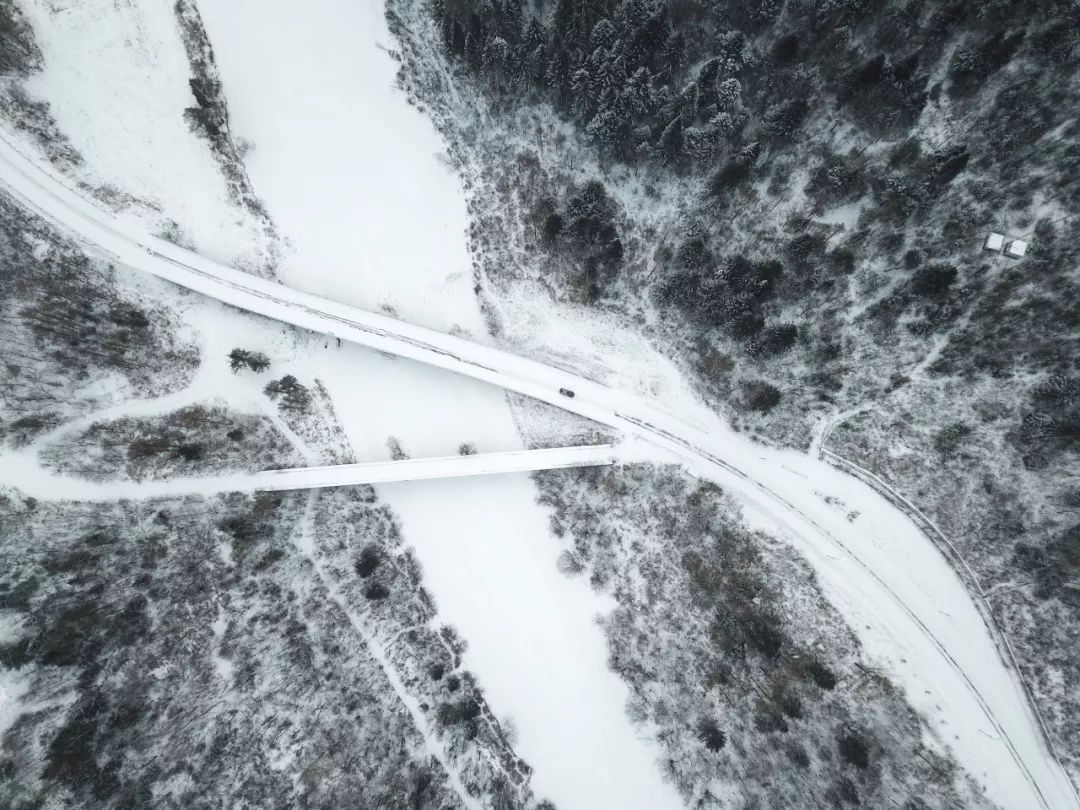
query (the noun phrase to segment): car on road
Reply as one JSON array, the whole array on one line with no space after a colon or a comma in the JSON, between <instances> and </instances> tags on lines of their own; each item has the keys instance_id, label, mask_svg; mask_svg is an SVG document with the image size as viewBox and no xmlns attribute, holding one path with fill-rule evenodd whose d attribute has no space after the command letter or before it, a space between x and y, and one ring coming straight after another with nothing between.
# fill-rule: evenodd
<instances>
[{"instance_id":1,"label":"car on road","mask_svg":"<svg viewBox=\"0 0 1080 810\"><path fill-rule=\"evenodd\" d=\"M565 388L560 388L559 393L563 396L569 398L574 398L576 393L572 390Z\"/></svg>"}]
</instances>

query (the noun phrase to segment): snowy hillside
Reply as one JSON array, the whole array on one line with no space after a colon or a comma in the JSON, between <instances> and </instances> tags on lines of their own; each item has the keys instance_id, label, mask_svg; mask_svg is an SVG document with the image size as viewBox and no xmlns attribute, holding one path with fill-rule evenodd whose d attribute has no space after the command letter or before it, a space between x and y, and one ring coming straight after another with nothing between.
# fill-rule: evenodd
<instances>
[{"instance_id":1,"label":"snowy hillside","mask_svg":"<svg viewBox=\"0 0 1080 810\"><path fill-rule=\"evenodd\" d=\"M927 452L907 435L882 445L892 429L930 424L908 391L927 381L977 315L965 310L951 331L897 351L915 369L888 408L871 406L865 380L821 403L816 355L805 336L887 315L904 321L897 295L915 295L931 323L968 299L938 300L956 279L910 267L912 280L847 285L851 311L813 311L822 289L786 287L793 248L769 233L807 207L805 250L831 267L856 248L875 208L851 189L828 197L817 174L784 152L808 111L778 104L757 121L754 70L771 27L797 19L803 4L591 3L228 0L0 1L0 326L6 375L0 383L0 807L300 807L481 808L1080 807L1061 757L1076 777L1067 629L1045 641L1055 659L1038 665L1022 632L1014 659L1007 634L1045 622L1048 608L999 610L981 588L996 549L967 569L936 525L951 465L1001 448L957 419L930 439L943 460L931 474L914 462ZM273 492L170 489L170 482L244 480L261 471L354 463L417 459L615 442L616 467L417 480ZM755 185L747 204L699 200L702 166L721 161L712 189ZM724 237L741 246L716 283L702 280ZM775 46L774 60L824 60L788 35ZM662 45L668 72L620 74ZM890 60L884 70L906 106L918 94ZM929 161L942 192L966 162ZM776 137L763 155L738 140L756 126ZM702 329L703 307L740 320L741 326ZM1015 485L1034 503L1047 473L1032 472ZM916 491L911 503L873 477L873 470ZM1070 378L1033 398L1069 402ZM1040 457L1073 459L1041 431ZM1010 54L972 50L979 71ZM773 153L790 183L764 177ZM635 93L634 127L615 120ZM620 37L637 26L647 33L632 48ZM693 73L693 94L669 85Z\"/></svg>"}]
</instances>

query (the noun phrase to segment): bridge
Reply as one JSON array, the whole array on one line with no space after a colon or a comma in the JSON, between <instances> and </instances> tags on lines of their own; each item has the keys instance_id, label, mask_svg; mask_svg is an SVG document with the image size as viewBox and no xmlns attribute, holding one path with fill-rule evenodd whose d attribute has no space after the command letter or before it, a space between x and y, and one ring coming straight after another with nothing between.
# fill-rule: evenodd
<instances>
[{"instance_id":1,"label":"bridge","mask_svg":"<svg viewBox=\"0 0 1080 810\"><path fill-rule=\"evenodd\" d=\"M322 488L456 477L489 475L576 467L609 466L622 461L621 448L610 444L526 450L270 470L260 472L160 479L104 481L96 482L70 476L51 474L20 454L0 455L0 481L10 481L24 494L44 500L67 499L96 502L143 498L160 498L196 495L207 496L227 492L256 492Z\"/></svg>"},{"instance_id":2,"label":"bridge","mask_svg":"<svg viewBox=\"0 0 1080 810\"><path fill-rule=\"evenodd\" d=\"M1006 664L964 585L921 530L889 502L857 480L808 455L760 445L716 422L704 426L664 412L642 397L509 352L303 293L220 264L169 242L145 234L89 200L53 169L26 155L7 137L0 136L0 183L15 198L98 253L224 303L289 324L464 375L540 400L609 426L654 446L665 460L678 459L694 474L716 482L738 498L749 516L779 532L813 564L825 594L859 611L860 621L906 655L892 659L893 675L909 686L913 700L925 692L933 706L950 708L949 730L956 754L976 765L992 798L1004 806L1061 810L1080 808L1080 796L1045 738L1016 673ZM478 475L491 460L416 459L417 470L475 468ZM259 473L267 489L295 487L294 470ZM347 483L322 467L303 473L308 485L330 486ZM857 520L822 496L829 492L842 493L844 502L861 504ZM135 485L138 498L148 493L151 483ZM399 475L408 468L394 466L381 473ZM373 468L340 475L380 474ZM90 487L78 481L79 498ZM13 485L24 483L23 476L7 479ZM561 389L576 392L572 399L560 393Z\"/></svg>"}]
</instances>

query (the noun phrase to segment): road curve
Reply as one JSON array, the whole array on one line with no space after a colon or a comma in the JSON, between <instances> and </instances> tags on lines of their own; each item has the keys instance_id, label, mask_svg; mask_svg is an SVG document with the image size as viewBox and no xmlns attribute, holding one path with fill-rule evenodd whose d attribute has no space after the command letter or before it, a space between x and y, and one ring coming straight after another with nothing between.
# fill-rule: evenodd
<instances>
[{"instance_id":1,"label":"road curve","mask_svg":"<svg viewBox=\"0 0 1080 810\"><path fill-rule=\"evenodd\" d=\"M810 560L826 593L848 617L857 616L859 633L885 638L898 653L889 659L890 670L964 766L985 786L989 796L1005 808L1080 809L1080 796L1047 746L1014 672L1008 669L964 586L934 547L909 519L864 485L807 455L762 447L717 424L706 429L660 411L646 401L573 374L487 346L330 301L251 276L145 234L86 199L51 170L26 155L9 135L0 138L0 182L15 198L60 226L95 252L241 309L467 376L538 399L638 437L682 461L692 473L713 480L740 498L746 509L782 533ZM825 494L839 492L861 507L843 514Z\"/></svg>"}]
</instances>

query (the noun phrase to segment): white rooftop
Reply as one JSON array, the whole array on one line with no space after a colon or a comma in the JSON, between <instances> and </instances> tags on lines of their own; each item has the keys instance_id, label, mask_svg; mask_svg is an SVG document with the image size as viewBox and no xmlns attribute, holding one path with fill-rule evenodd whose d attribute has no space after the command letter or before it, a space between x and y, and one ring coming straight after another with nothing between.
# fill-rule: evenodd
<instances>
[{"instance_id":1,"label":"white rooftop","mask_svg":"<svg viewBox=\"0 0 1080 810\"><path fill-rule=\"evenodd\" d=\"M994 251L1001 251L1003 247L1005 238L1003 234L994 232L990 232L987 236L984 243L984 249Z\"/></svg>"},{"instance_id":2,"label":"white rooftop","mask_svg":"<svg viewBox=\"0 0 1080 810\"><path fill-rule=\"evenodd\" d=\"M1018 239L1015 239L1008 242L1005 246L1004 254L1012 258L1020 258L1025 255L1028 245L1027 241Z\"/></svg>"}]
</instances>

